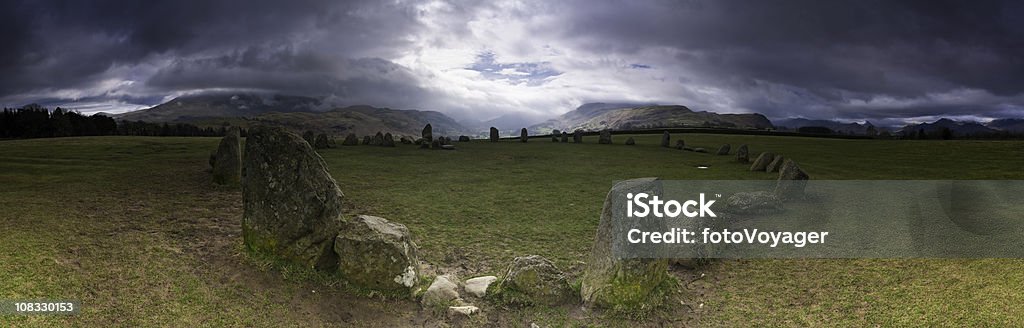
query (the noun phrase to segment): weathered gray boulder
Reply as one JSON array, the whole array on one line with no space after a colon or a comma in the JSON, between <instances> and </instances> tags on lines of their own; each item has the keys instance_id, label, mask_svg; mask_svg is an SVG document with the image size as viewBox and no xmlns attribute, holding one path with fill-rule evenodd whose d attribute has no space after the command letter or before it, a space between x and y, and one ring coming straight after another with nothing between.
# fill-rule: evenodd
<instances>
[{"instance_id":1,"label":"weathered gray boulder","mask_svg":"<svg viewBox=\"0 0 1024 328\"><path fill-rule=\"evenodd\" d=\"M386 133L383 137L382 143L381 145L385 147L395 147L396 145L393 137L390 133Z\"/></svg>"},{"instance_id":2,"label":"weathered gray boulder","mask_svg":"<svg viewBox=\"0 0 1024 328\"><path fill-rule=\"evenodd\" d=\"M242 155L239 129L232 127L221 140L213 159L211 161L214 183L222 185L236 185L240 183L242 171Z\"/></svg>"},{"instance_id":3,"label":"weathered gray boulder","mask_svg":"<svg viewBox=\"0 0 1024 328\"><path fill-rule=\"evenodd\" d=\"M250 131L245 147L244 174L242 181L243 216L242 231L245 248L258 253L270 255L285 261L307 267L330 270L337 266L337 257L332 249L334 240L344 221L341 214L343 194L330 174L323 159L298 135L276 127L257 127Z\"/></svg>"},{"instance_id":4,"label":"weathered gray boulder","mask_svg":"<svg viewBox=\"0 0 1024 328\"><path fill-rule=\"evenodd\" d=\"M342 143L343 146L354 146L359 144L359 141L357 136L353 133L349 133L346 137Z\"/></svg>"},{"instance_id":5,"label":"weathered gray boulder","mask_svg":"<svg viewBox=\"0 0 1024 328\"><path fill-rule=\"evenodd\" d=\"M330 142L331 144L329 137L325 134L318 134L315 140L315 143L313 144L315 149L325 149L330 148Z\"/></svg>"},{"instance_id":6,"label":"weathered gray boulder","mask_svg":"<svg viewBox=\"0 0 1024 328\"><path fill-rule=\"evenodd\" d=\"M671 278L668 272L669 259L664 258L625 258L617 256L613 253L614 231L614 212L626 209L613 207L614 197L620 197L631 192L645 192L651 194L658 194L656 182L657 178L643 178L623 181L615 184L606 197L597 231L590 255L582 276L581 295L585 306L632 310L649 309L663 301L665 295L670 292Z\"/></svg>"},{"instance_id":7,"label":"weathered gray boulder","mask_svg":"<svg viewBox=\"0 0 1024 328\"><path fill-rule=\"evenodd\" d=\"M568 143L569 137L568 138L568 133L563 131L561 134L561 142L564 143Z\"/></svg>"},{"instance_id":8,"label":"weathered gray boulder","mask_svg":"<svg viewBox=\"0 0 1024 328\"><path fill-rule=\"evenodd\" d=\"M421 297L421 304L427 307L444 306L448 306L460 300L458 291L459 287L457 283L460 280L453 274L447 274L436 277Z\"/></svg>"},{"instance_id":9,"label":"weathered gray boulder","mask_svg":"<svg viewBox=\"0 0 1024 328\"><path fill-rule=\"evenodd\" d=\"M490 127L490 135L489 133L490 141L493 142L498 142L499 140L499 130L494 127Z\"/></svg>"},{"instance_id":10,"label":"weathered gray boulder","mask_svg":"<svg viewBox=\"0 0 1024 328\"><path fill-rule=\"evenodd\" d=\"M756 191L754 192L742 192L731 195L726 201L726 209L728 212L742 214L773 212L783 210L782 201L772 193L764 191Z\"/></svg>"},{"instance_id":11,"label":"weathered gray boulder","mask_svg":"<svg viewBox=\"0 0 1024 328\"><path fill-rule=\"evenodd\" d=\"M528 140L528 132L526 128L522 128L521 130L521 134L520 136L521 142L526 143Z\"/></svg>"},{"instance_id":12,"label":"weathered gray boulder","mask_svg":"<svg viewBox=\"0 0 1024 328\"><path fill-rule=\"evenodd\" d=\"M362 141L362 144L365 145L370 145L372 142L372 137L367 135L366 137L365 135Z\"/></svg>"},{"instance_id":13,"label":"weathered gray boulder","mask_svg":"<svg viewBox=\"0 0 1024 328\"><path fill-rule=\"evenodd\" d=\"M625 142L625 145L635 145L635 141L633 137L629 137Z\"/></svg>"},{"instance_id":14,"label":"weathered gray boulder","mask_svg":"<svg viewBox=\"0 0 1024 328\"><path fill-rule=\"evenodd\" d=\"M434 140L432 131L432 127L429 123L427 124L426 124L421 133L423 139L428 143L432 142Z\"/></svg>"},{"instance_id":15,"label":"weathered gray boulder","mask_svg":"<svg viewBox=\"0 0 1024 328\"><path fill-rule=\"evenodd\" d=\"M749 161L749 157L748 146L744 144L739 147L736 153L736 158L739 163L748 163Z\"/></svg>"},{"instance_id":16,"label":"weathered gray boulder","mask_svg":"<svg viewBox=\"0 0 1024 328\"><path fill-rule=\"evenodd\" d=\"M600 131L600 133L598 143L601 144L612 144L612 140L611 133L609 129L604 129Z\"/></svg>"},{"instance_id":17,"label":"weathered gray boulder","mask_svg":"<svg viewBox=\"0 0 1024 328\"><path fill-rule=\"evenodd\" d=\"M583 134L582 130L578 129L573 132L573 142L576 143L582 143Z\"/></svg>"},{"instance_id":18,"label":"weathered gray boulder","mask_svg":"<svg viewBox=\"0 0 1024 328\"><path fill-rule=\"evenodd\" d=\"M558 134L552 134L551 136L551 140L553 143L557 143L560 142L560 139Z\"/></svg>"},{"instance_id":19,"label":"weathered gray boulder","mask_svg":"<svg viewBox=\"0 0 1024 328\"><path fill-rule=\"evenodd\" d=\"M470 137L464 135L460 135L458 139L459 142L468 142L470 141Z\"/></svg>"},{"instance_id":20,"label":"weathered gray boulder","mask_svg":"<svg viewBox=\"0 0 1024 328\"><path fill-rule=\"evenodd\" d=\"M312 146L315 142L315 133L312 131L308 130L304 132L302 136L303 140L304 140Z\"/></svg>"},{"instance_id":21,"label":"weathered gray boulder","mask_svg":"<svg viewBox=\"0 0 1024 328\"><path fill-rule=\"evenodd\" d=\"M782 166L774 193L778 197L784 201L796 199L800 199L804 197L804 191L809 177L793 160L786 160Z\"/></svg>"},{"instance_id":22,"label":"weathered gray boulder","mask_svg":"<svg viewBox=\"0 0 1024 328\"><path fill-rule=\"evenodd\" d=\"M670 140L671 139L670 134L668 131L664 131L662 137L661 142L661 146L667 148L671 147Z\"/></svg>"},{"instance_id":23,"label":"weathered gray boulder","mask_svg":"<svg viewBox=\"0 0 1024 328\"><path fill-rule=\"evenodd\" d=\"M466 280L464 284L464 289L467 294L480 298L486 296L487 290L490 285L498 279L494 276L480 276L482 277L477 277Z\"/></svg>"},{"instance_id":24,"label":"weathered gray boulder","mask_svg":"<svg viewBox=\"0 0 1024 328\"><path fill-rule=\"evenodd\" d=\"M399 139L402 144L413 144L414 142L414 141L411 137L407 136L401 136L400 139Z\"/></svg>"},{"instance_id":25,"label":"weathered gray boulder","mask_svg":"<svg viewBox=\"0 0 1024 328\"><path fill-rule=\"evenodd\" d=\"M684 140L680 138L680 139L676 141L675 146L676 149L678 150L682 150L687 147L685 147L685 142Z\"/></svg>"},{"instance_id":26,"label":"weathered gray boulder","mask_svg":"<svg viewBox=\"0 0 1024 328\"><path fill-rule=\"evenodd\" d=\"M559 305L575 301L577 297L570 286L565 274L558 269L548 260L538 255L531 255L522 257L516 257L506 271L500 282L498 282L493 291L494 296L506 303L522 305Z\"/></svg>"},{"instance_id":27,"label":"weathered gray boulder","mask_svg":"<svg viewBox=\"0 0 1024 328\"><path fill-rule=\"evenodd\" d=\"M751 166L749 170L752 171L765 171L767 167L774 158L776 154L769 152L763 152L756 158L754 162Z\"/></svg>"},{"instance_id":28,"label":"weathered gray boulder","mask_svg":"<svg viewBox=\"0 0 1024 328\"><path fill-rule=\"evenodd\" d=\"M341 276L349 283L360 287L378 291L401 293L408 293L418 280L419 268L416 246L413 242L408 230L404 225L390 222L385 219L373 216L361 215L345 224L335 239L333 249L338 259L338 269Z\"/></svg>"},{"instance_id":29,"label":"weathered gray boulder","mask_svg":"<svg viewBox=\"0 0 1024 328\"><path fill-rule=\"evenodd\" d=\"M731 150L731 145L729 144L724 144L724 145L720 147L716 153L716 155L729 155L729 154Z\"/></svg>"},{"instance_id":30,"label":"weathered gray boulder","mask_svg":"<svg viewBox=\"0 0 1024 328\"><path fill-rule=\"evenodd\" d=\"M778 155L774 157L774 158L766 167L766 172L772 173L779 172L785 159L782 155Z\"/></svg>"}]
</instances>

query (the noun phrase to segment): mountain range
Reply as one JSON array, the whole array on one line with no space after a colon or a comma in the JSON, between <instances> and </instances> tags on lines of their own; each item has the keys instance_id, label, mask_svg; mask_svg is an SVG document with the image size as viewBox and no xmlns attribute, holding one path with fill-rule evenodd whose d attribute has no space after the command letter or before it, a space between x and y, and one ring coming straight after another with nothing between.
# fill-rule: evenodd
<instances>
[{"instance_id":1,"label":"mountain range","mask_svg":"<svg viewBox=\"0 0 1024 328\"><path fill-rule=\"evenodd\" d=\"M119 120L195 124L201 126L219 126L230 124L246 127L256 123L284 126L298 131L309 130L337 135L352 133L359 135L371 135L379 131L400 135L418 136L424 124L431 123L435 134L454 136L459 135L486 136L490 127L497 127L503 135L518 135L519 129L526 126L532 135L551 133L554 129L572 131L578 129L593 131L609 128L618 130L688 127L715 127L719 128L796 130L802 127L824 127L841 134L872 135L889 129L875 126L870 122L854 123L798 118L779 119L773 122L761 114L721 114L704 111L694 111L685 106L635 103L588 103L557 117L546 120L539 115L520 113L507 114L488 121L458 121L438 111L408 110L379 108L363 105L343 107L333 107L316 98L299 96L246 94L205 94L179 97L151 108L115 115ZM923 130L930 135L948 129L956 136L976 136L1001 133L1024 134L1024 119L998 119L984 124L975 122L961 122L943 118L931 123L910 124L900 128L892 128L893 133L907 135Z\"/></svg>"},{"instance_id":2,"label":"mountain range","mask_svg":"<svg viewBox=\"0 0 1024 328\"><path fill-rule=\"evenodd\" d=\"M712 127L750 129L765 129L773 127L771 121L761 114L721 114L704 111L693 111L685 106L675 105L653 105L590 103L581 106L574 110L547 121L529 127L531 133L544 134L549 133L555 129L566 131L573 131L577 129L594 131L604 129L622 130L627 129L647 129L673 127Z\"/></svg>"}]
</instances>

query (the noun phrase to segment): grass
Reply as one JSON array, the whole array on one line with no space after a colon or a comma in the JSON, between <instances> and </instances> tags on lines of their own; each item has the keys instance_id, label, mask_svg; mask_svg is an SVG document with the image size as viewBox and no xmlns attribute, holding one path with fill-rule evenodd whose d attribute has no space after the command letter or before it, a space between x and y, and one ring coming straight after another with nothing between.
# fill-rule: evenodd
<instances>
[{"instance_id":1,"label":"grass","mask_svg":"<svg viewBox=\"0 0 1024 328\"><path fill-rule=\"evenodd\" d=\"M249 257L240 246L241 199L238 190L213 186L206 168L209 151L217 146L217 138L91 137L0 141L0 214L4 235L0 240L0 299L75 298L83 302L80 316L1 316L0 326L105 325L320 326L404 326L435 322L410 301L353 296L333 281ZM461 276L500 275L514 256L542 254L574 277L579 275L589 251L605 194L614 180L650 176L672 179L774 179L774 174L749 172L730 157L691 153L657 147L661 135L640 135L635 146L622 146L625 136L615 136L617 145L596 145L596 136L586 138L584 145L553 143L547 140L457 143L458 151L431 151L403 145L396 148L346 147L321 151L346 197L346 215L373 214L409 226L422 256L439 273L456 270ZM961 260L864 260L722 260L696 270L705 276L685 283L683 305L656 314L651 324L719 326L758 325L926 326L941 325L1024 325L1024 261L1007 259ZM769 150L796 160L815 179L1023 179L1024 141L882 141L727 135L685 134L687 145L715 150L721 143L750 144L752 156ZM539 309L482 309L491 324L506 325L632 325L629 319L610 319L573 308ZM706 171L694 168L698 163L711 166Z\"/></svg>"}]
</instances>

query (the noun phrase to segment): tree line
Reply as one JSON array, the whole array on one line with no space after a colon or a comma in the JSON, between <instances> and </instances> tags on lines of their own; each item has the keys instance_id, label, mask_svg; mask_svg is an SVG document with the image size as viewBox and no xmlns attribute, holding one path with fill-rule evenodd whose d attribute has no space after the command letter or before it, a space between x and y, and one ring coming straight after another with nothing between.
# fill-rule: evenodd
<instances>
[{"instance_id":1,"label":"tree line","mask_svg":"<svg viewBox=\"0 0 1024 328\"><path fill-rule=\"evenodd\" d=\"M58 107L51 111L39 105L30 105L20 108L4 108L0 118L0 138L35 138L120 135L133 136L223 136L226 132L226 126L201 128L195 125L184 123L154 123L139 121L117 121L113 118L102 114L86 115ZM246 133L243 128L242 135Z\"/></svg>"}]
</instances>

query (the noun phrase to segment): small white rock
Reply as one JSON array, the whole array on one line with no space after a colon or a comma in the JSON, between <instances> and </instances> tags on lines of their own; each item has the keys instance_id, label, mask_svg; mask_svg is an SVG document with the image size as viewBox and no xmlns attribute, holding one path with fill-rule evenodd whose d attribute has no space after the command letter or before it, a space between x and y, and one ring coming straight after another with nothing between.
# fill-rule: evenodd
<instances>
[{"instance_id":1,"label":"small white rock","mask_svg":"<svg viewBox=\"0 0 1024 328\"><path fill-rule=\"evenodd\" d=\"M479 308L471 305L465 306L450 306L448 309L449 314L454 315L458 315L469 316L478 312L479 312Z\"/></svg>"},{"instance_id":2,"label":"small white rock","mask_svg":"<svg viewBox=\"0 0 1024 328\"><path fill-rule=\"evenodd\" d=\"M477 277L466 280L464 289L467 293L476 297L481 298L485 296L487 289L489 285L497 280L497 277L493 276L483 276L481 277Z\"/></svg>"}]
</instances>

